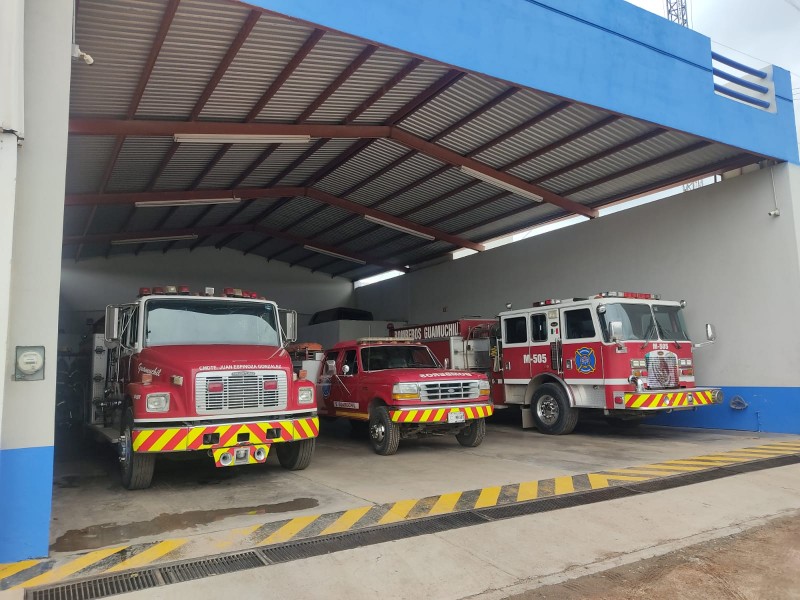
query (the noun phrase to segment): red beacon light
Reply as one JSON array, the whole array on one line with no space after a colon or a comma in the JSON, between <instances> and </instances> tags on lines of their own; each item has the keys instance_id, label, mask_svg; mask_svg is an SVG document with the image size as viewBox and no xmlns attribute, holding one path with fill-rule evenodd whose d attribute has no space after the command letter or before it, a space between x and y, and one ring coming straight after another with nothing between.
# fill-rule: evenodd
<instances>
[{"instance_id":1,"label":"red beacon light","mask_svg":"<svg viewBox=\"0 0 800 600\"><path fill-rule=\"evenodd\" d=\"M162 295L165 293L163 287L153 287L152 290L153 295Z\"/></svg>"},{"instance_id":2,"label":"red beacon light","mask_svg":"<svg viewBox=\"0 0 800 600\"><path fill-rule=\"evenodd\" d=\"M148 296L152 293L150 288L144 287L140 288L139 287L138 297Z\"/></svg>"},{"instance_id":3,"label":"red beacon light","mask_svg":"<svg viewBox=\"0 0 800 600\"><path fill-rule=\"evenodd\" d=\"M561 303L561 300L553 299L547 299L549 300L538 301L533 303L532 306L535 307L547 306L559 304Z\"/></svg>"},{"instance_id":4,"label":"red beacon light","mask_svg":"<svg viewBox=\"0 0 800 600\"><path fill-rule=\"evenodd\" d=\"M189 295L191 294L191 290L189 286L188 286L183 285L178 287L178 293L182 295Z\"/></svg>"},{"instance_id":5,"label":"red beacon light","mask_svg":"<svg viewBox=\"0 0 800 600\"><path fill-rule=\"evenodd\" d=\"M599 297L608 298L622 298L646 300L660 300L660 295L652 293L626 292L610 291L608 292L604 292L598 295Z\"/></svg>"}]
</instances>

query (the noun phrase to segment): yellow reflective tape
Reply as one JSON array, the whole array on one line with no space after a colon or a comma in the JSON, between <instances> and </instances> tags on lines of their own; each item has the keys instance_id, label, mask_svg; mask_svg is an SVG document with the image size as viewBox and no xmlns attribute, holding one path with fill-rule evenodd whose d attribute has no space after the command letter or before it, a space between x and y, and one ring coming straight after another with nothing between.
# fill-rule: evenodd
<instances>
[{"instance_id":1,"label":"yellow reflective tape","mask_svg":"<svg viewBox=\"0 0 800 600\"><path fill-rule=\"evenodd\" d=\"M178 433L178 429L168 429L163 432L159 438L148 450L148 452L157 452L161 451L168 442Z\"/></svg>"},{"instance_id":2,"label":"yellow reflective tape","mask_svg":"<svg viewBox=\"0 0 800 600\"><path fill-rule=\"evenodd\" d=\"M649 399L650 395L648 394L641 394L638 398L632 405L633 408L638 408L642 406L647 399Z\"/></svg>"},{"instance_id":3,"label":"yellow reflective tape","mask_svg":"<svg viewBox=\"0 0 800 600\"><path fill-rule=\"evenodd\" d=\"M105 572L114 572L143 566L151 563L166 555L187 543L187 539L173 539L158 543L126 560L123 561L109 569Z\"/></svg>"},{"instance_id":4,"label":"yellow reflective tape","mask_svg":"<svg viewBox=\"0 0 800 600\"><path fill-rule=\"evenodd\" d=\"M303 419L299 421L301 427L305 433L306 434L305 438L310 438L314 436L313 431L310 426L307 420Z\"/></svg>"},{"instance_id":5,"label":"yellow reflective tape","mask_svg":"<svg viewBox=\"0 0 800 600\"><path fill-rule=\"evenodd\" d=\"M133 450L136 451L140 448L149 437L153 434L154 430L143 430L138 432L133 441Z\"/></svg>"},{"instance_id":6,"label":"yellow reflective tape","mask_svg":"<svg viewBox=\"0 0 800 600\"><path fill-rule=\"evenodd\" d=\"M333 523L321 532L322 535L337 533L349 530L354 525L371 510L372 506L367 506L349 510L343 514Z\"/></svg>"},{"instance_id":7,"label":"yellow reflective tape","mask_svg":"<svg viewBox=\"0 0 800 600\"><path fill-rule=\"evenodd\" d=\"M439 409L436 414L434 421L438 422L443 420L445 415L446 410L444 409Z\"/></svg>"},{"instance_id":8,"label":"yellow reflective tape","mask_svg":"<svg viewBox=\"0 0 800 600\"><path fill-rule=\"evenodd\" d=\"M417 500L403 500L395 503L392 507L378 522L378 524L384 524L393 523L405 519L408 514L418 502Z\"/></svg>"},{"instance_id":9,"label":"yellow reflective tape","mask_svg":"<svg viewBox=\"0 0 800 600\"><path fill-rule=\"evenodd\" d=\"M204 432L205 428L201 427L190 428L186 438L186 443L187 447L191 447L195 442Z\"/></svg>"},{"instance_id":10,"label":"yellow reflective tape","mask_svg":"<svg viewBox=\"0 0 800 600\"><path fill-rule=\"evenodd\" d=\"M410 410L406 412L404 422L408 423L414 421L419 411L417 410Z\"/></svg>"},{"instance_id":11,"label":"yellow reflective tape","mask_svg":"<svg viewBox=\"0 0 800 600\"><path fill-rule=\"evenodd\" d=\"M573 480L571 476L563 476L561 477L556 477L554 481L554 494L557 495L575 492L574 487Z\"/></svg>"},{"instance_id":12,"label":"yellow reflective tape","mask_svg":"<svg viewBox=\"0 0 800 600\"><path fill-rule=\"evenodd\" d=\"M285 430L288 435L293 439L295 439L295 427L291 421L280 423L277 428ZM282 441L283 436L282 435L275 439L275 441Z\"/></svg>"},{"instance_id":13,"label":"yellow reflective tape","mask_svg":"<svg viewBox=\"0 0 800 600\"><path fill-rule=\"evenodd\" d=\"M18 562L0 565L0 581L16 574L40 563L40 560L26 560Z\"/></svg>"},{"instance_id":14,"label":"yellow reflective tape","mask_svg":"<svg viewBox=\"0 0 800 600\"><path fill-rule=\"evenodd\" d=\"M456 504L462 495L460 491L441 495L431 509L428 515L434 515L452 512Z\"/></svg>"},{"instance_id":15,"label":"yellow reflective tape","mask_svg":"<svg viewBox=\"0 0 800 600\"><path fill-rule=\"evenodd\" d=\"M538 481L531 481L529 482L524 482L519 484L519 489L517 497L518 502L536 499L538 496Z\"/></svg>"},{"instance_id":16,"label":"yellow reflective tape","mask_svg":"<svg viewBox=\"0 0 800 600\"><path fill-rule=\"evenodd\" d=\"M475 419L476 417L471 407L466 407L464 408L464 412L465 414L467 419Z\"/></svg>"},{"instance_id":17,"label":"yellow reflective tape","mask_svg":"<svg viewBox=\"0 0 800 600\"><path fill-rule=\"evenodd\" d=\"M482 508L496 505L501 491L501 486L494 486L492 487L483 488L475 504L475 508Z\"/></svg>"},{"instance_id":18,"label":"yellow reflective tape","mask_svg":"<svg viewBox=\"0 0 800 600\"><path fill-rule=\"evenodd\" d=\"M420 419L421 422L428 422L431 414L432 413L432 409L425 409L423 413L421 418Z\"/></svg>"},{"instance_id":19,"label":"yellow reflective tape","mask_svg":"<svg viewBox=\"0 0 800 600\"><path fill-rule=\"evenodd\" d=\"M664 394L657 394L655 398L655 402L650 405L652 406L659 406L663 403Z\"/></svg>"},{"instance_id":20,"label":"yellow reflective tape","mask_svg":"<svg viewBox=\"0 0 800 600\"><path fill-rule=\"evenodd\" d=\"M118 547L109 548L93 551L81 556L47 572L41 574L15 586L12 589L42 585L63 579L112 555L126 548L126 546L120 546Z\"/></svg>"},{"instance_id":21,"label":"yellow reflective tape","mask_svg":"<svg viewBox=\"0 0 800 600\"><path fill-rule=\"evenodd\" d=\"M292 519L269 536L264 540L258 544L259 546L288 541L320 517L320 515L311 515Z\"/></svg>"}]
</instances>

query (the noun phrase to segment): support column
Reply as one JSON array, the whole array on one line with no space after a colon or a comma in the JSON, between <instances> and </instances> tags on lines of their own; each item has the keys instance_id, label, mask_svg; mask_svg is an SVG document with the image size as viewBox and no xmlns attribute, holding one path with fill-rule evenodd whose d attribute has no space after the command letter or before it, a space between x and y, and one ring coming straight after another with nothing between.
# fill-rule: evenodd
<instances>
[{"instance_id":1,"label":"support column","mask_svg":"<svg viewBox=\"0 0 800 600\"><path fill-rule=\"evenodd\" d=\"M0 151L0 326L0 351L3 355L0 414L0 563L48 555L52 484L54 416L63 203L66 165L70 75L71 67L72 2L63 0L28 0L24 5L24 140L19 149L2 135L3 147ZM16 348L20 346L43 346L45 350L44 379L37 381L16 381L15 376Z\"/></svg>"}]
</instances>

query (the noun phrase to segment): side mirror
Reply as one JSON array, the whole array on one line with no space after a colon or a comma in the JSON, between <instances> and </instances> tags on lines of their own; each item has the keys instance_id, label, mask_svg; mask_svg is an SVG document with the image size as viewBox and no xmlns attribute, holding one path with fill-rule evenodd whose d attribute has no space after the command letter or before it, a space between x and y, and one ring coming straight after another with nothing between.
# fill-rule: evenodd
<instances>
[{"instance_id":1,"label":"side mirror","mask_svg":"<svg viewBox=\"0 0 800 600\"><path fill-rule=\"evenodd\" d=\"M706 337L709 342L713 342L716 341L716 332L714 326L711 324L706 324Z\"/></svg>"},{"instance_id":2,"label":"side mirror","mask_svg":"<svg viewBox=\"0 0 800 600\"><path fill-rule=\"evenodd\" d=\"M286 318L286 328L285 335L287 343L291 343L296 341L297 337L298 319L296 311L292 310L285 312Z\"/></svg>"},{"instance_id":3,"label":"side mirror","mask_svg":"<svg viewBox=\"0 0 800 600\"><path fill-rule=\"evenodd\" d=\"M120 337L119 324L119 307L115 306L106 306L105 323L105 340L108 342L114 342L119 341Z\"/></svg>"},{"instance_id":4,"label":"side mirror","mask_svg":"<svg viewBox=\"0 0 800 600\"><path fill-rule=\"evenodd\" d=\"M348 375L350 371L350 369L349 365L343 365L342 368L342 374L344 375Z\"/></svg>"},{"instance_id":5,"label":"side mirror","mask_svg":"<svg viewBox=\"0 0 800 600\"><path fill-rule=\"evenodd\" d=\"M609 324L609 333L611 341L616 342L620 341L623 336L623 325L621 321L611 321Z\"/></svg>"}]
</instances>

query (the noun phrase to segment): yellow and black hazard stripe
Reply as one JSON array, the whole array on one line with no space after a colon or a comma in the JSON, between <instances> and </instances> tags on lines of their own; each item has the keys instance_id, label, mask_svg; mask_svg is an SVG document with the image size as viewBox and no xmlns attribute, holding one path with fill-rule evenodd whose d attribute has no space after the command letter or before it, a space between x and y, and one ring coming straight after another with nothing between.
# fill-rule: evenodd
<instances>
[{"instance_id":1,"label":"yellow and black hazard stripe","mask_svg":"<svg viewBox=\"0 0 800 600\"><path fill-rule=\"evenodd\" d=\"M390 414L392 421L399 423L448 423L450 413L463 413L466 420L472 420L492 416L494 409L492 404L487 405L454 407L407 409L391 410Z\"/></svg>"},{"instance_id":2,"label":"yellow and black hazard stripe","mask_svg":"<svg viewBox=\"0 0 800 600\"><path fill-rule=\"evenodd\" d=\"M661 393L625 393L624 399L626 408L644 410L655 409L679 408L709 405L715 403L713 390L696 390L685 392L678 391Z\"/></svg>"},{"instance_id":3,"label":"yellow and black hazard stripe","mask_svg":"<svg viewBox=\"0 0 800 600\"><path fill-rule=\"evenodd\" d=\"M465 491L450 492L418 499L406 499L379 505L367 505L331 513L306 515L217 533L217 540L209 545L206 538L178 538L142 544L104 548L85 553L41 560L30 560L0 565L0 590L45 585L72 578L109 573L195 556L276 544L456 512L494 507L651 480L766 459L800 454L800 440L792 440L651 464L495 486Z\"/></svg>"},{"instance_id":4,"label":"yellow and black hazard stripe","mask_svg":"<svg viewBox=\"0 0 800 600\"><path fill-rule=\"evenodd\" d=\"M190 427L150 428L138 428L133 431L133 451L138 452L174 452L228 447L240 444L266 444L295 441L317 437L319 432L318 418L311 418L292 419L247 423ZM207 434L215 443L204 443Z\"/></svg>"}]
</instances>

